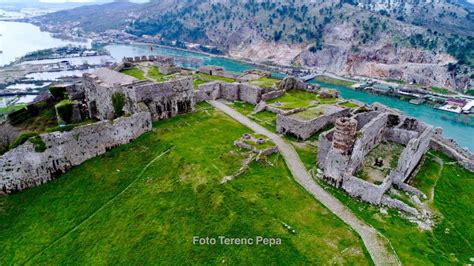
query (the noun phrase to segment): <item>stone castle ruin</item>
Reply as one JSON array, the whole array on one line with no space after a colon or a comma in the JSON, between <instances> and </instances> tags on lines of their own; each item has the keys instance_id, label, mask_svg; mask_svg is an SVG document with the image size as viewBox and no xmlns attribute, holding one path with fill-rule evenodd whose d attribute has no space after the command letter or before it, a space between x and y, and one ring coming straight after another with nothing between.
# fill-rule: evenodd
<instances>
[{"instance_id":1,"label":"stone castle ruin","mask_svg":"<svg viewBox=\"0 0 474 266\"><path fill-rule=\"evenodd\" d=\"M112 96L116 93L122 94L125 98L125 103L124 110L125 114L131 114L143 111L150 112L153 120L165 119L180 114L194 111L194 93L192 85L192 77L183 77L159 83L151 81L140 81L133 77L108 69L100 69L90 74L85 74L83 80L83 84L90 117L100 119L111 119L115 116L112 104Z\"/></svg>"},{"instance_id":2,"label":"stone castle ruin","mask_svg":"<svg viewBox=\"0 0 474 266\"><path fill-rule=\"evenodd\" d=\"M337 98L338 94L315 85L307 84L293 77L286 78L270 88L255 86L249 82L256 77L268 77L270 73L255 71L248 72L232 83L207 80L193 89L193 75L185 75L186 70L176 67L173 58L156 56L125 58L121 63L83 75L82 84L64 87L70 100L74 100L81 109L81 114L99 120L95 123L74 128L69 131L48 133L37 136L44 145L39 151L31 139L0 156L0 193L10 193L48 182L71 168L89 159L104 153L112 147L130 142L152 128L151 122L194 111L196 102L220 99L245 102L256 105L254 112L266 110L277 114L276 132L292 135L301 140L307 139L317 132L324 131L327 126L334 124L334 128L320 134L318 142L318 165L321 177L334 186L342 189L352 196L373 204L383 204L416 214L417 210L396 199L389 197L387 191L394 187L422 197L423 193L408 185L407 181L420 164L423 156L429 148L440 151L455 159L467 169L474 171L474 155L468 151L460 148L455 142L442 138L442 131L379 104L352 109L339 104L319 104L314 107L285 110L266 104L266 100L278 97L293 89L316 93L321 97ZM402 148L393 166L378 180L365 179L358 173L365 167L370 153L386 142L394 143ZM140 80L119 72L125 68L130 68L137 64L158 67L161 73L178 73L166 76L165 81ZM235 144L261 153L255 145L264 147L266 153L268 147L256 139L245 136ZM208 66L200 69L201 74L213 75L222 74L223 68ZM123 100L122 111L124 116L119 117L112 98L119 94ZM386 169L387 158L376 158L372 165ZM274 152L276 148L271 146L268 152Z\"/></svg>"},{"instance_id":3,"label":"stone castle ruin","mask_svg":"<svg viewBox=\"0 0 474 266\"><path fill-rule=\"evenodd\" d=\"M351 109L335 105L330 105L327 104L290 114L279 113L277 116L276 127L277 132L293 136L300 140L305 140L311 137L315 133L321 130L330 124L334 124L337 118L343 117L349 115ZM304 117L307 112L309 114L309 118Z\"/></svg>"},{"instance_id":4,"label":"stone castle ruin","mask_svg":"<svg viewBox=\"0 0 474 266\"><path fill-rule=\"evenodd\" d=\"M318 145L318 165L323 171L322 177L330 184L342 189L352 196L373 204L395 205L399 208L415 213L417 211L402 202L389 198L385 194L393 186L403 190L415 191L422 195L416 188L410 187L405 183L419 164L423 156L430 147L430 143L435 131L433 127L380 105L373 105L369 110L347 117L337 118L334 129L323 133L320 137ZM396 165L381 182L376 183L365 180L356 176L357 171L360 170L367 155L383 141L388 141L401 144L404 148L399 157ZM375 164L382 165L383 159L376 159Z\"/></svg>"},{"instance_id":5,"label":"stone castle ruin","mask_svg":"<svg viewBox=\"0 0 474 266\"><path fill-rule=\"evenodd\" d=\"M89 117L98 119L99 122L77 127L65 132L55 132L42 134L35 137L35 142L29 140L24 143L0 156L0 193L10 193L45 183L64 173L72 167L78 165L87 160L104 153L112 147L130 142L152 128L152 121L155 121L194 111L195 102L194 97L193 80L191 76L177 76L162 82L142 81L130 76L117 72L125 67L129 67L139 63L149 62L161 68L175 68L173 59L155 56L124 59L120 65L113 65L111 69L103 68L88 74L83 74L82 86L67 86L66 91L69 99L78 103L73 107L84 106ZM123 118L115 113L112 97L116 94L121 95L123 102ZM41 150L37 147L40 142Z\"/></svg>"},{"instance_id":6,"label":"stone castle ruin","mask_svg":"<svg viewBox=\"0 0 474 266\"><path fill-rule=\"evenodd\" d=\"M87 160L103 154L109 149L115 146L128 143L151 129L151 119L150 114L146 112L141 112L128 117L123 117L110 121L103 121L75 128L71 131L46 133L40 135L46 149L42 152L38 152L33 144L29 141L9 151L0 157L0 191L7 193L21 190L46 183L64 173L71 168L80 164Z\"/></svg>"}]
</instances>

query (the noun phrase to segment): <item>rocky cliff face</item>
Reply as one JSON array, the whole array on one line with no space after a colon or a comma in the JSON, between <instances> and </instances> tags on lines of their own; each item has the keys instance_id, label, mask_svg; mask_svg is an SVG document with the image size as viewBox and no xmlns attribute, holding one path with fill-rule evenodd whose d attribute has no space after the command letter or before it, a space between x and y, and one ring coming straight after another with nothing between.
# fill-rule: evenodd
<instances>
[{"instance_id":1,"label":"rocky cliff face","mask_svg":"<svg viewBox=\"0 0 474 266\"><path fill-rule=\"evenodd\" d=\"M471 69L474 65L474 17L472 12L452 1L442 0L419 1L415 0L400 1L374 0L286 0L265 1L249 0L244 1L228 0L217 1L213 0L167 0L165 1L153 1L144 5L137 5L129 9L128 13L121 9L118 18L123 18L126 12L129 21L126 27L118 27L121 23L114 21L112 14L108 12L107 21L100 16L95 17L102 29L106 23L122 29L136 36L148 35L159 36L166 42L177 40L193 43L209 44L234 57L247 59L259 62L320 68L339 74L401 79L409 82L414 81L429 86L442 86L462 91L473 86ZM71 21L71 25L77 26L76 20L83 18L84 12L80 12L81 18L70 16L75 12L69 12L67 16L62 16L61 25L69 25L64 19ZM42 18L45 23L49 22L54 15ZM83 27L89 31L95 31L87 27Z\"/></svg>"}]
</instances>

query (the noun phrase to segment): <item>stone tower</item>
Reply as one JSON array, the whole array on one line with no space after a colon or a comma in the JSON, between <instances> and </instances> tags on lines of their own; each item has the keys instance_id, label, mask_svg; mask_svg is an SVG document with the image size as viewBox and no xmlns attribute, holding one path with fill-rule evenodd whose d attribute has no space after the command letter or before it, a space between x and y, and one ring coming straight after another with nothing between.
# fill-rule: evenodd
<instances>
[{"instance_id":1,"label":"stone tower","mask_svg":"<svg viewBox=\"0 0 474 266\"><path fill-rule=\"evenodd\" d=\"M335 128L332 146L336 149L342 152L342 154L350 154L352 150L356 138L357 124L357 120L351 118L343 117L336 120L335 124Z\"/></svg>"}]
</instances>

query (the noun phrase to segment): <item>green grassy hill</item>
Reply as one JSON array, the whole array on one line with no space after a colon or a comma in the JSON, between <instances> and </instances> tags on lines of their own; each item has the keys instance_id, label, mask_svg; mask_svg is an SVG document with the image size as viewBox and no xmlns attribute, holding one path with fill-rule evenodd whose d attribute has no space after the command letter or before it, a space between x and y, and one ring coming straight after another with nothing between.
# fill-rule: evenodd
<instances>
[{"instance_id":1,"label":"green grassy hill","mask_svg":"<svg viewBox=\"0 0 474 266\"><path fill-rule=\"evenodd\" d=\"M237 172L245 155L232 143L249 130L204 103L196 113L180 116L156 123L152 132L148 132L132 143L115 148L104 155L90 160L50 183L19 193L0 198L0 264L154 264L158 262L165 264L261 264L265 263L294 264L370 264L370 259L357 235L295 183L281 157L275 154L269 158L271 165L262 161L252 163L248 171L225 184L220 183L223 177ZM280 246L255 245L251 246L197 246L192 244L193 236L216 237L221 235L232 237L278 237L283 240ZM289 224L295 231L288 230L283 224Z\"/></svg>"}]
</instances>

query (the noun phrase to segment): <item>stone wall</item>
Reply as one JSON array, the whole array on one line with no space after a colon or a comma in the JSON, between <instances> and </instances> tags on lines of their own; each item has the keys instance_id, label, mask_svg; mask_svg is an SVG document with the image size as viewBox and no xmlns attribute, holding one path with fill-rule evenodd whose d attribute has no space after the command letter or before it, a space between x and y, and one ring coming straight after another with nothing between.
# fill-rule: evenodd
<instances>
[{"instance_id":1,"label":"stone wall","mask_svg":"<svg viewBox=\"0 0 474 266\"><path fill-rule=\"evenodd\" d=\"M277 83L276 85L279 90L283 90L287 91L292 89L308 91L309 92L317 92L320 88L321 87L317 84L308 84L292 76L289 76Z\"/></svg>"},{"instance_id":2,"label":"stone wall","mask_svg":"<svg viewBox=\"0 0 474 266\"><path fill-rule=\"evenodd\" d=\"M113 121L102 121L92 124L79 127L67 132L58 132L48 133L40 135L47 148L44 152L36 152L33 144L27 141L26 143L15 148L0 156L0 191L7 193L18 191L45 183L64 173L71 168L80 164L89 159L105 153L109 149L115 146L128 143L148 131L152 128L151 118L148 112L134 114L129 117L125 117L119 118Z\"/></svg>"},{"instance_id":3,"label":"stone wall","mask_svg":"<svg viewBox=\"0 0 474 266\"><path fill-rule=\"evenodd\" d=\"M418 138L419 134L418 132L414 131L410 131L398 128L387 128L384 133L384 139L405 145L406 145L410 142L409 141L413 139Z\"/></svg>"},{"instance_id":4,"label":"stone wall","mask_svg":"<svg viewBox=\"0 0 474 266\"><path fill-rule=\"evenodd\" d=\"M125 109L132 113L140 112L142 103L146 105L151 114L154 121L171 117L180 114L194 111L195 102L194 99L193 80L191 76L159 83L147 82L137 84L130 88L125 88L123 91L126 97L127 105Z\"/></svg>"},{"instance_id":5,"label":"stone wall","mask_svg":"<svg viewBox=\"0 0 474 266\"><path fill-rule=\"evenodd\" d=\"M263 101L266 101L272 99L277 98L285 94L286 92L286 90L274 90L263 94L261 98L262 98Z\"/></svg>"},{"instance_id":6,"label":"stone wall","mask_svg":"<svg viewBox=\"0 0 474 266\"><path fill-rule=\"evenodd\" d=\"M357 125L357 130L359 130L376 117L381 114L381 112L375 111L371 111L369 112L365 112L356 114L353 118L357 121L358 127Z\"/></svg>"},{"instance_id":7,"label":"stone wall","mask_svg":"<svg viewBox=\"0 0 474 266\"><path fill-rule=\"evenodd\" d=\"M350 177L345 177L342 184L342 188L351 196L376 205L380 204L383 196L388 189L390 189L392 183L391 183L390 179L385 179L381 185L376 185L366 181L352 176L348 176Z\"/></svg>"},{"instance_id":8,"label":"stone wall","mask_svg":"<svg viewBox=\"0 0 474 266\"><path fill-rule=\"evenodd\" d=\"M320 116L310 120L305 120L297 117L298 114L293 115L289 115L277 114L276 129L278 133L287 134L293 135L299 139L304 140L308 139L315 133L322 129L329 124L334 123L336 119L347 115L350 113L350 109L338 107L339 106L327 106L328 110Z\"/></svg>"},{"instance_id":9,"label":"stone wall","mask_svg":"<svg viewBox=\"0 0 474 266\"><path fill-rule=\"evenodd\" d=\"M238 101L238 100L253 104L256 104L260 102L263 90L260 88L247 83L228 83L217 81L213 81L215 82L211 82L199 85L197 90L195 92L195 98L196 102L207 100L214 100L220 98L225 99L231 101Z\"/></svg>"},{"instance_id":10,"label":"stone wall","mask_svg":"<svg viewBox=\"0 0 474 266\"><path fill-rule=\"evenodd\" d=\"M93 75L88 74L84 74L83 79L83 84L85 95L89 110L89 117L96 118L102 120L109 119L113 119L114 115L114 112L112 104L112 95L117 92L122 92L123 90L121 86L113 86L111 87L101 82L99 78Z\"/></svg>"},{"instance_id":11,"label":"stone wall","mask_svg":"<svg viewBox=\"0 0 474 266\"><path fill-rule=\"evenodd\" d=\"M122 60L123 63L134 63L149 62L153 62L158 64L161 66L173 66L175 65L175 61L173 57L162 56L158 55L152 55L148 56L142 55L144 56L126 57L125 56Z\"/></svg>"},{"instance_id":12,"label":"stone wall","mask_svg":"<svg viewBox=\"0 0 474 266\"><path fill-rule=\"evenodd\" d=\"M353 175L362 163L366 155L374 148L378 145L383 138L383 134L387 120L387 113L382 113L368 123L360 130L352 152L350 170Z\"/></svg>"},{"instance_id":13,"label":"stone wall","mask_svg":"<svg viewBox=\"0 0 474 266\"><path fill-rule=\"evenodd\" d=\"M430 126L425 129L418 138L411 139L408 143L405 148L402 152L398 161L397 167L391 171L389 178L391 178L395 184L404 183L410 176L413 171L418 165L421 160L422 156L426 153L429 148L431 139L433 134L433 127Z\"/></svg>"},{"instance_id":14,"label":"stone wall","mask_svg":"<svg viewBox=\"0 0 474 266\"><path fill-rule=\"evenodd\" d=\"M419 213L418 210L414 208L409 206L405 203L399 200L391 198L387 196L383 196L381 201L381 205L382 204L391 208L394 208L405 212L416 216L420 214Z\"/></svg>"},{"instance_id":15,"label":"stone wall","mask_svg":"<svg viewBox=\"0 0 474 266\"><path fill-rule=\"evenodd\" d=\"M450 139L445 139L442 135L442 128L436 128L433 136L430 142L430 147L435 150L439 151L445 154L449 157L459 162L460 165L474 173L474 154L468 150L459 146L454 140Z\"/></svg>"},{"instance_id":16,"label":"stone wall","mask_svg":"<svg viewBox=\"0 0 474 266\"><path fill-rule=\"evenodd\" d=\"M216 81L215 81L199 85L197 90L195 90L195 100L196 102L200 102L208 100L215 100L221 97L221 83Z\"/></svg>"},{"instance_id":17,"label":"stone wall","mask_svg":"<svg viewBox=\"0 0 474 266\"><path fill-rule=\"evenodd\" d=\"M334 129L331 130L323 133L319 136L317 154L317 158L318 166L319 168L323 168L325 164L325 161L327 157L329 151L332 145L333 136L334 132Z\"/></svg>"},{"instance_id":18,"label":"stone wall","mask_svg":"<svg viewBox=\"0 0 474 266\"><path fill-rule=\"evenodd\" d=\"M194 110L194 96L193 81L192 77L186 77L158 83L150 81L134 81L128 84L108 83L106 84L95 75L85 74L83 77L83 84L90 117L96 118L101 120L114 119L114 111L112 103L112 95L115 93L122 93L125 97L125 103L124 110L126 114L133 114L138 112L147 111L141 107L146 106L151 114L154 121L174 116L178 114L190 112Z\"/></svg>"},{"instance_id":19,"label":"stone wall","mask_svg":"<svg viewBox=\"0 0 474 266\"><path fill-rule=\"evenodd\" d=\"M259 101L260 102L263 89L260 88L255 86L248 83L241 83L243 84L239 84L239 90L238 94L239 100L252 104L256 105Z\"/></svg>"},{"instance_id":20,"label":"stone wall","mask_svg":"<svg viewBox=\"0 0 474 266\"><path fill-rule=\"evenodd\" d=\"M239 100L239 83L233 82L235 83L221 83L221 97L224 99L232 101L236 101Z\"/></svg>"}]
</instances>

